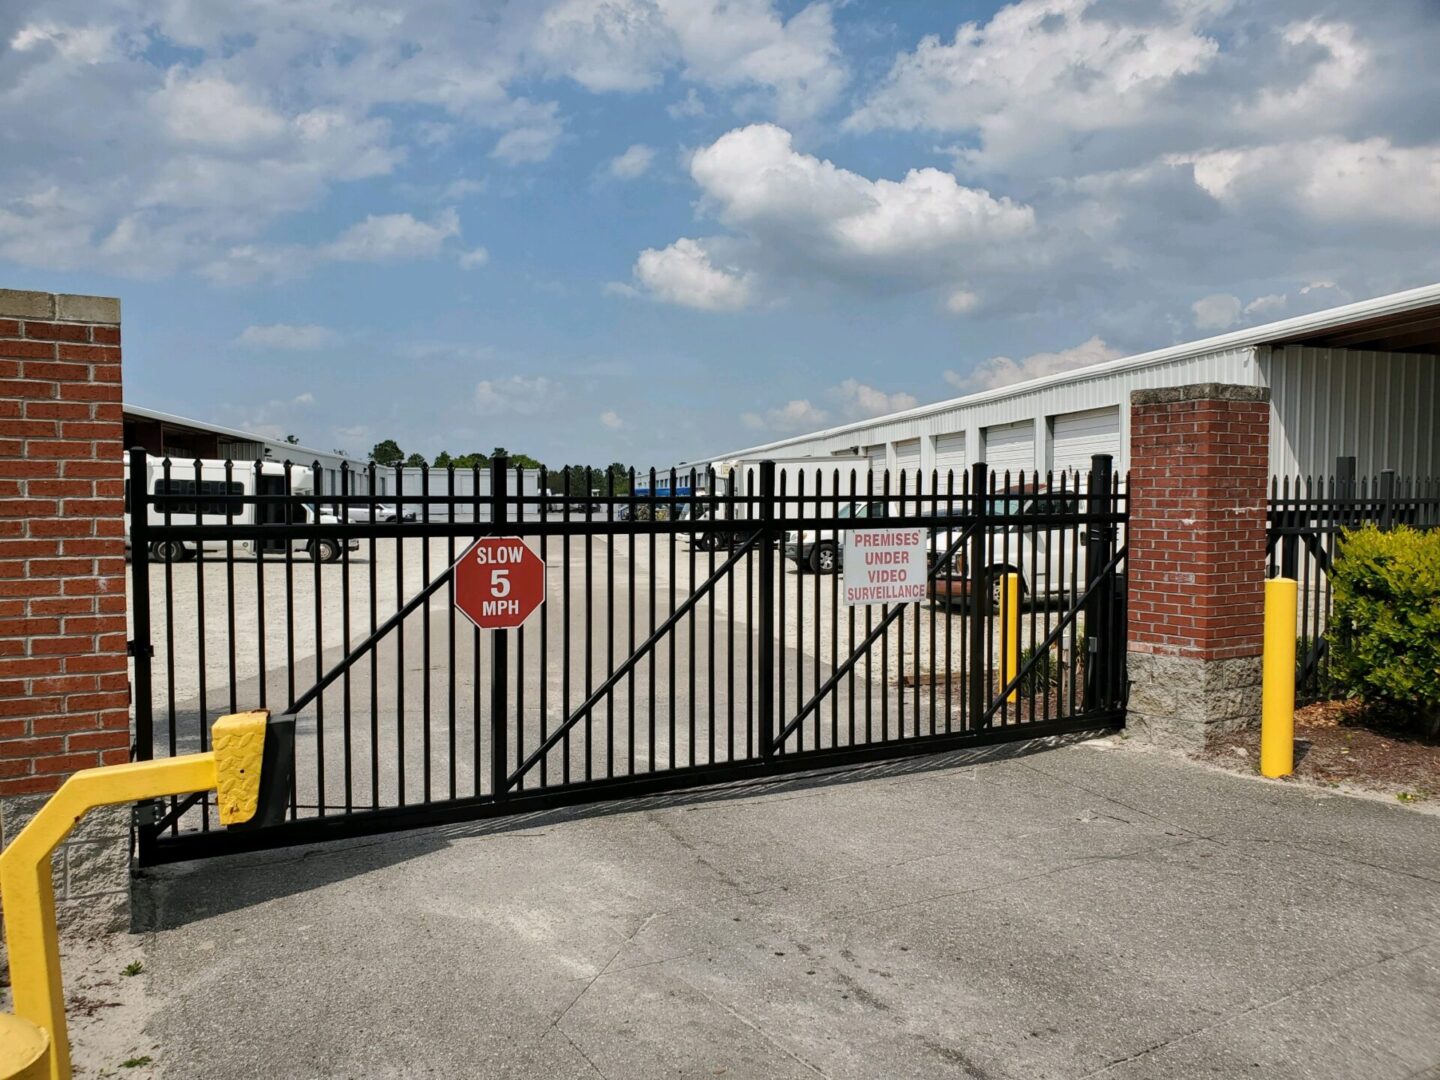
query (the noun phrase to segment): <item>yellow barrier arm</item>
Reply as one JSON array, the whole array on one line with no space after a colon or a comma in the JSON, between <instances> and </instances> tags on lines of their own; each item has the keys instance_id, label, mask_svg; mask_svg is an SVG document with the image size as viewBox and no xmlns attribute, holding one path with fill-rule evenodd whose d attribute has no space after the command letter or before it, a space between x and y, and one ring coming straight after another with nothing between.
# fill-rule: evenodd
<instances>
[{"instance_id":1,"label":"yellow barrier arm","mask_svg":"<svg viewBox=\"0 0 1440 1080\"><path fill-rule=\"evenodd\" d=\"M72 775L0 855L0 905L3 909L15 1014L40 1028L49 1038L49 1070L41 1074L53 1080L69 1080L71 1074L55 914L51 856L84 814L97 807L135 802L220 788L220 817L225 825L247 821L256 813L267 711L222 717L212 728L212 752L84 770Z\"/></svg>"}]
</instances>

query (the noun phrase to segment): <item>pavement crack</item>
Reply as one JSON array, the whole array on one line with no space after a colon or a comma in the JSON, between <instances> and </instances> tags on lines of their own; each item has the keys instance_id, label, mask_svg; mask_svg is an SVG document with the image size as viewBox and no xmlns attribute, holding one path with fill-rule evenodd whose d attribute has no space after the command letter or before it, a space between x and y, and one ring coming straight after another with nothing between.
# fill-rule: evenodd
<instances>
[{"instance_id":1,"label":"pavement crack","mask_svg":"<svg viewBox=\"0 0 1440 1080\"><path fill-rule=\"evenodd\" d=\"M688 986L710 1003L724 1011L734 1019L752 1031L764 1041L786 1057L823 1080L833 1080L832 1076L787 1047L733 1007L708 992L677 971L677 976Z\"/></svg>"},{"instance_id":2,"label":"pavement crack","mask_svg":"<svg viewBox=\"0 0 1440 1080\"><path fill-rule=\"evenodd\" d=\"M1335 971L1321 978L1297 987L1272 999L1247 1007L1170 1039L1160 1041L1081 1076L1077 1080L1088 1080L1103 1076L1120 1066L1167 1048L1290 1000L1302 994L1319 989L1353 975L1381 967L1397 959L1401 959L1436 946L1440 941L1430 940L1418 945L1392 953L1385 953L1372 960Z\"/></svg>"}]
</instances>

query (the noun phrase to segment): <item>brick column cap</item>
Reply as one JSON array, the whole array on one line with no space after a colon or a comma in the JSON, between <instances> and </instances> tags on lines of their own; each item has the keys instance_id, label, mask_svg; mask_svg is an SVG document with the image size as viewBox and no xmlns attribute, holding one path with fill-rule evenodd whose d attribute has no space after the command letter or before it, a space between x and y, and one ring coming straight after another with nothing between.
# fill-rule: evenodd
<instances>
[{"instance_id":1,"label":"brick column cap","mask_svg":"<svg viewBox=\"0 0 1440 1080\"><path fill-rule=\"evenodd\" d=\"M1270 388L1262 386L1216 383L1199 383L1172 387L1132 390L1130 397L1131 406L1139 406L1204 400L1269 403L1270 398Z\"/></svg>"},{"instance_id":2,"label":"brick column cap","mask_svg":"<svg viewBox=\"0 0 1440 1080\"><path fill-rule=\"evenodd\" d=\"M121 303L119 298L71 294L59 294L22 290L0 289L0 318L68 321L118 325L121 321Z\"/></svg>"}]
</instances>

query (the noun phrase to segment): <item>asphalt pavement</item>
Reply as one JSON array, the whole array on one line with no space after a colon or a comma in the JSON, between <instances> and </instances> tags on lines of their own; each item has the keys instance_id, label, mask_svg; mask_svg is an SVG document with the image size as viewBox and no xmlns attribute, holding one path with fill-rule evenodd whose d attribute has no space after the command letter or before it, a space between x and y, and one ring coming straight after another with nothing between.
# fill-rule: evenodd
<instances>
[{"instance_id":1,"label":"asphalt pavement","mask_svg":"<svg viewBox=\"0 0 1440 1080\"><path fill-rule=\"evenodd\" d=\"M411 1077L933 1077L1157 1080L1236 1076L1418 1080L1440 1074L1440 817L1317 789L1239 777L1107 739L1056 746L1013 746L150 870L139 881L150 1030L162 1076L222 1078Z\"/></svg>"}]
</instances>

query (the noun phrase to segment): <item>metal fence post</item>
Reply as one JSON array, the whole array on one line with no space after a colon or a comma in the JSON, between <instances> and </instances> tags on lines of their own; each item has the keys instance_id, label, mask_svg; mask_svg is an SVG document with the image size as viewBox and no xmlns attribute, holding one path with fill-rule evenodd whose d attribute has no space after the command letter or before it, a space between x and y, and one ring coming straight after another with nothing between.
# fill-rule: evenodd
<instances>
[{"instance_id":1,"label":"metal fence post","mask_svg":"<svg viewBox=\"0 0 1440 1080\"><path fill-rule=\"evenodd\" d=\"M1394 526L1395 483L1396 475L1393 469L1382 470L1379 479L1378 496L1380 504L1379 509L1379 523L1382 531L1390 531Z\"/></svg>"},{"instance_id":2,"label":"metal fence post","mask_svg":"<svg viewBox=\"0 0 1440 1080\"><path fill-rule=\"evenodd\" d=\"M775 523L775 463L772 459L759 462L759 482L760 560L758 604L757 709L758 737L762 759L769 761L774 755L776 685L775 680L775 549L778 539Z\"/></svg>"},{"instance_id":3,"label":"metal fence post","mask_svg":"<svg viewBox=\"0 0 1440 1080\"><path fill-rule=\"evenodd\" d=\"M508 659L509 630L489 630L491 637L491 782L493 796L498 802L508 796ZM499 536L507 519L506 495L507 491L508 457L498 454L490 463L491 536Z\"/></svg>"},{"instance_id":4,"label":"metal fence post","mask_svg":"<svg viewBox=\"0 0 1440 1080\"><path fill-rule=\"evenodd\" d=\"M1114 525L1094 519L1112 512L1113 502L1111 495L1113 458L1107 454L1093 455L1088 487L1086 513L1089 518L1086 548L1086 588L1089 594L1085 612L1086 663L1085 676L1085 709L1108 708L1113 701L1115 665L1113 621L1115 573L1105 573L1105 581L1096 584L1112 556Z\"/></svg>"},{"instance_id":5,"label":"metal fence post","mask_svg":"<svg viewBox=\"0 0 1440 1080\"><path fill-rule=\"evenodd\" d=\"M145 449L137 447L129 451L127 496L130 519L132 638L126 643L133 665L131 690L135 729L134 761L152 760L154 751L152 685L152 655L150 586L149 581L150 539L148 487L148 459ZM150 857L155 840L154 817L137 816L137 838L142 864Z\"/></svg>"},{"instance_id":6,"label":"metal fence post","mask_svg":"<svg viewBox=\"0 0 1440 1080\"><path fill-rule=\"evenodd\" d=\"M974 522L967 557L967 572L970 594L968 598L969 646L969 730L977 730L988 705L988 672L986 668L988 629L986 616L989 599L987 556L988 466L983 462L975 462L971 470Z\"/></svg>"}]
</instances>

